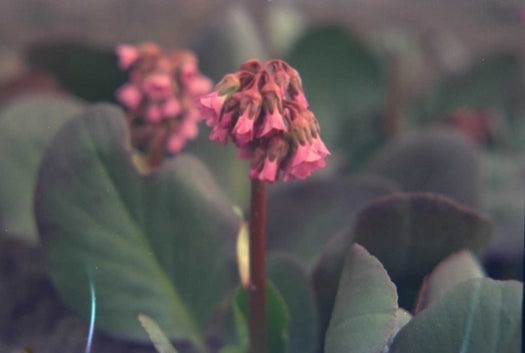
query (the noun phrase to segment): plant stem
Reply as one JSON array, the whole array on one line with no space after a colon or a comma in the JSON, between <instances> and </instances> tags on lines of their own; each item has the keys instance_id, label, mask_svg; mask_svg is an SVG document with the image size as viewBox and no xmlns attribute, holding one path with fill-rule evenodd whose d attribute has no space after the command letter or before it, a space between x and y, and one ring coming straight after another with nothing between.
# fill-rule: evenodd
<instances>
[{"instance_id":1,"label":"plant stem","mask_svg":"<svg viewBox=\"0 0 525 353\"><path fill-rule=\"evenodd\" d=\"M265 268L265 237L266 215L266 182L255 179L251 181L250 231L249 252L250 285L248 290L249 296L249 316L250 338L250 353L267 353L266 314L265 304L266 291Z\"/></svg>"}]
</instances>

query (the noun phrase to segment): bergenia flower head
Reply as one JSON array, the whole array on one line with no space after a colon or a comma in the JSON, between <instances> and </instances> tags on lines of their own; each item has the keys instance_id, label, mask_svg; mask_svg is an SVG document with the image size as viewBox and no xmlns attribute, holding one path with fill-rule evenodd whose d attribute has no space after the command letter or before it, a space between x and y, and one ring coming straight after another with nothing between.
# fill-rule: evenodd
<instances>
[{"instance_id":1,"label":"bergenia flower head","mask_svg":"<svg viewBox=\"0 0 525 353\"><path fill-rule=\"evenodd\" d=\"M211 80L199 73L197 57L191 52L186 50L164 51L157 45L153 43L146 43L138 46L121 45L116 48L120 68L129 73L129 81L119 88L116 94L118 100L125 108L130 122L133 145L145 154L151 166L157 166L166 154L175 154L183 148L187 140L195 138L198 130L197 125L201 118L198 108L195 102L196 98L209 92L213 86Z\"/></svg>"},{"instance_id":2,"label":"bergenia flower head","mask_svg":"<svg viewBox=\"0 0 525 353\"><path fill-rule=\"evenodd\" d=\"M212 92L200 98L201 113L211 128L210 139L225 144L230 140L239 148L238 154L240 158L251 160L250 178L271 182L278 180L282 171L284 181L306 178L313 172L326 165L325 159L330 153L321 139L319 125L313 113L309 110L302 86L301 79L297 71L281 60L272 60L263 64L256 60L250 60L243 64L238 72L226 75L216 86Z\"/></svg>"}]
</instances>

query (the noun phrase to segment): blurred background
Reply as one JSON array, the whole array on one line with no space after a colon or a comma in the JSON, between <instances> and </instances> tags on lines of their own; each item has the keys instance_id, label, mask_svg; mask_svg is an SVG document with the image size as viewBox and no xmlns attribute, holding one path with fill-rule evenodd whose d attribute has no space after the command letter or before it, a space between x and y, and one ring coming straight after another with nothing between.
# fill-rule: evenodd
<instances>
[{"instance_id":1,"label":"blurred background","mask_svg":"<svg viewBox=\"0 0 525 353\"><path fill-rule=\"evenodd\" d=\"M114 101L114 92L127 78L117 67L113 49L119 43L137 44L153 40L168 49L188 48L198 52L202 72L216 81L248 59L254 57L264 60L275 57L285 59L301 73L306 95L323 131L323 137L333 154L318 180L327 180L372 174L388 180L396 190L438 192L490 216L493 221L493 236L482 260L490 276L503 279L523 279L523 252L525 191L525 5L520 1L472 0L324 0L179 1L175 0L0 0L0 111L16 100L33 93L56 92L71 94L89 102ZM4 298L10 297L6 287L15 287L25 293L49 293L49 303L42 309L42 315L60 315L61 309L55 309L56 296L42 269L44 255L37 247L24 245L15 240L0 238L0 268ZM207 141L208 128L203 126L198 140L188 145L188 150L204 160L229 198L242 207L247 207L247 164L237 161L234 148L216 153L215 146ZM1 308L10 315L0 315L0 328L6 347L23 341L34 342L42 331L56 338L56 342L46 341L45 347L63 347L76 339L83 342L86 328L72 318L48 332L35 316L17 316L17 327L31 328L17 331L12 325L12 309ZM105 338L107 351L148 352L148 348L122 345L112 338ZM28 294L12 304L24 308L36 300L38 294ZM276 194L294 186L276 185L270 189ZM316 197L329 199L321 188Z\"/></svg>"}]
</instances>

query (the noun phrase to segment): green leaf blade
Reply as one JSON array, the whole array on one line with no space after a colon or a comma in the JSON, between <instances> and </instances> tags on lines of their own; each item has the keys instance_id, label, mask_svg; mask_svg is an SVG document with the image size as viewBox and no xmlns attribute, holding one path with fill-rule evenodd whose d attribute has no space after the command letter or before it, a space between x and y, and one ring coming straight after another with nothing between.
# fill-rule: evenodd
<instances>
[{"instance_id":1,"label":"green leaf blade","mask_svg":"<svg viewBox=\"0 0 525 353\"><path fill-rule=\"evenodd\" d=\"M47 247L53 279L61 295L69 306L81 316L86 317L85 299L87 285L86 270L92 270L98 299L98 326L116 335L144 339L146 335L135 319L139 312L155 317L171 338L190 339L201 352L206 350L201 333L223 296L230 292L233 285L231 268L237 223L229 204L217 188L205 167L192 157L182 156L168 163L157 173L145 176L139 174L131 161L127 127L121 111L107 105L99 105L89 110L82 116L66 125L58 134L48 150L41 167L37 190L36 213L40 232Z\"/></svg>"},{"instance_id":2,"label":"green leaf blade","mask_svg":"<svg viewBox=\"0 0 525 353\"><path fill-rule=\"evenodd\" d=\"M395 328L397 305L397 296L395 286L390 280L385 270L379 261L368 253L362 246L356 244L351 247L347 255L334 307L325 342L325 353L332 353L344 352L349 353L373 353L381 351L386 345Z\"/></svg>"}]
</instances>

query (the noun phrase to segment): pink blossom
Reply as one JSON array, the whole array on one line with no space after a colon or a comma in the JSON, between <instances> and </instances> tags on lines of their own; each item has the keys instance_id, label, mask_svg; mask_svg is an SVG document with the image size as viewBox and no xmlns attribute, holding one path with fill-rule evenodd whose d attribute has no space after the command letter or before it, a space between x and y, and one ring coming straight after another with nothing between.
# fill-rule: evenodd
<instances>
[{"instance_id":1,"label":"pink blossom","mask_svg":"<svg viewBox=\"0 0 525 353\"><path fill-rule=\"evenodd\" d=\"M136 47L129 45L119 45L116 49L116 53L118 57L119 61L119 67L123 70L127 70L139 57L139 51Z\"/></svg>"},{"instance_id":2,"label":"pink blossom","mask_svg":"<svg viewBox=\"0 0 525 353\"><path fill-rule=\"evenodd\" d=\"M185 140L180 134L176 133L172 135L169 138L167 145L167 149L172 153L176 153L181 150L184 146L185 144Z\"/></svg>"},{"instance_id":3,"label":"pink blossom","mask_svg":"<svg viewBox=\"0 0 525 353\"><path fill-rule=\"evenodd\" d=\"M146 110L146 117L149 122L156 123L160 122L163 118L162 111L158 105L154 104L151 104Z\"/></svg>"},{"instance_id":4,"label":"pink blossom","mask_svg":"<svg viewBox=\"0 0 525 353\"><path fill-rule=\"evenodd\" d=\"M163 116L168 117L173 117L177 115L181 112L181 107L179 102L176 98L172 97L170 97L165 101L163 105L162 112Z\"/></svg>"},{"instance_id":5,"label":"pink blossom","mask_svg":"<svg viewBox=\"0 0 525 353\"><path fill-rule=\"evenodd\" d=\"M171 93L171 78L168 74L164 73L157 73L149 75L144 81L143 88L144 93L153 99L158 99L167 98Z\"/></svg>"},{"instance_id":6,"label":"pink blossom","mask_svg":"<svg viewBox=\"0 0 525 353\"><path fill-rule=\"evenodd\" d=\"M306 99L302 90L300 91L298 91L297 94L291 96L292 100L299 104L301 107L305 109L308 108L308 103Z\"/></svg>"},{"instance_id":7,"label":"pink blossom","mask_svg":"<svg viewBox=\"0 0 525 353\"><path fill-rule=\"evenodd\" d=\"M248 108L239 118L232 131L232 133L234 140L238 146L243 146L250 142L253 138L253 129L255 118L251 115Z\"/></svg>"},{"instance_id":8,"label":"pink blossom","mask_svg":"<svg viewBox=\"0 0 525 353\"><path fill-rule=\"evenodd\" d=\"M212 130L209 136L210 140L219 142L223 145L226 145L228 139L229 133L229 129L223 128L219 125L215 125Z\"/></svg>"},{"instance_id":9,"label":"pink blossom","mask_svg":"<svg viewBox=\"0 0 525 353\"><path fill-rule=\"evenodd\" d=\"M140 90L136 86L132 84L126 84L119 88L116 95L118 100L119 101L130 110L136 110L140 104L142 99L142 94Z\"/></svg>"},{"instance_id":10,"label":"pink blossom","mask_svg":"<svg viewBox=\"0 0 525 353\"><path fill-rule=\"evenodd\" d=\"M276 158L271 162L269 158L265 158L263 166L261 170L253 169L250 170L250 177L253 179L257 179L273 183L278 179L279 171L279 166Z\"/></svg>"},{"instance_id":11,"label":"pink blossom","mask_svg":"<svg viewBox=\"0 0 525 353\"><path fill-rule=\"evenodd\" d=\"M198 132L198 127L196 121L186 118L181 124L178 132L180 135L185 137L189 139L193 139L197 136Z\"/></svg>"},{"instance_id":12,"label":"pink blossom","mask_svg":"<svg viewBox=\"0 0 525 353\"><path fill-rule=\"evenodd\" d=\"M188 62L183 65L180 70L180 79L188 95L194 97L200 96L209 92L213 85L212 81L208 78L200 74L196 65L194 62Z\"/></svg>"},{"instance_id":13,"label":"pink blossom","mask_svg":"<svg viewBox=\"0 0 525 353\"><path fill-rule=\"evenodd\" d=\"M213 126L217 123L223 107L225 101L227 97L226 95L219 95L219 91L216 90L211 93L200 98L201 114L207 121L207 126Z\"/></svg>"},{"instance_id":14,"label":"pink blossom","mask_svg":"<svg viewBox=\"0 0 525 353\"><path fill-rule=\"evenodd\" d=\"M266 112L262 125L259 128L256 137L260 138L269 134L273 131L286 131L287 127L284 123L284 119L276 108L273 113Z\"/></svg>"},{"instance_id":15,"label":"pink blossom","mask_svg":"<svg viewBox=\"0 0 525 353\"><path fill-rule=\"evenodd\" d=\"M326 164L324 158L330 154L323 142L318 137L313 140L312 144L306 143L303 145L298 145L296 150L287 164L285 168L284 181L288 181L296 178L299 179L304 179L317 169L323 168Z\"/></svg>"}]
</instances>

